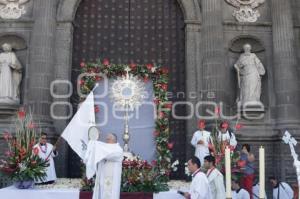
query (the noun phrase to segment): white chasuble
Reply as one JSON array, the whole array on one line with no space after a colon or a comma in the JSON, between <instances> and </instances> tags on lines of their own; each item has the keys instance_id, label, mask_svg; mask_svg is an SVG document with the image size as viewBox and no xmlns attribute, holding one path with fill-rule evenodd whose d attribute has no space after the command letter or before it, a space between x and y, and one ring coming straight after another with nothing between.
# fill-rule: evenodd
<instances>
[{"instance_id":1,"label":"white chasuble","mask_svg":"<svg viewBox=\"0 0 300 199\"><path fill-rule=\"evenodd\" d=\"M96 174L96 179L93 196L93 199L107 199L105 198L114 199L119 199L120 195L121 177L122 169L123 153L122 149L118 143L114 144L110 144L97 141L89 141L86 155L84 161L86 164L86 175L88 179L92 178Z\"/></svg>"}]
</instances>

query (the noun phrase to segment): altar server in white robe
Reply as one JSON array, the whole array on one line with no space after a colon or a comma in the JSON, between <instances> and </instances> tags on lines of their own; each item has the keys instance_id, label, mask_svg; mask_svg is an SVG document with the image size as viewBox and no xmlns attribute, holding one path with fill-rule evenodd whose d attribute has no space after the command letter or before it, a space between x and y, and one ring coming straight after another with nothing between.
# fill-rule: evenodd
<instances>
[{"instance_id":1,"label":"altar server in white robe","mask_svg":"<svg viewBox=\"0 0 300 199\"><path fill-rule=\"evenodd\" d=\"M192 179L193 177L190 187L190 191L183 194L186 199L212 199L211 192L208 180L206 176L200 169L201 165L200 161L197 157L193 156L188 162L188 168L191 174L192 174Z\"/></svg>"},{"instance_id":2,"label":"altar server in white robe","mask_svg":"<svg viewBox=\"0 0 300 199\"><path fill-rule=\"evenodd\" d=\"M46 176L44 180L42 181L38 181L35 183L40 184L51 184L55 182L57 178L56 175L54 160L53 158L57 156L58 154L57 150L56 152L56 147L49 143L47 143L47 134L43 132L42 131L39 143L34 146L34 149L38 148L38 156L43 159L46 160L46 158L49 162L49 165L46 170Z\"/></svg>"},{"instance_id":3,"label":"altar server in white robe","mask_svg":"<svg viewBox=\"0 0 300 199\"><path fill-rule=\"evenodd\" d=\"M207 172L206 174L209 182L211 193L212 191L212 198L215 199L224 199L226 195L225 194L224 178L222 174L215 166L215 157L211 155L204 157L204 166L206 170L207 168Z\"/></svg>"},{"instance_id":4,"label":"altar server in white robe","mask_svg":"<svg viewBox=\"0 0 300 199\"><path fill-rule=\"evenodd\" d=\"M292 199L294 197L294 193L291 187L285 182L279 182L276 177L270 177L269 180L273 188L273 199Z\"/></svg>"},{"instance_id":5,"label":"altar server in white robe","mask_svg":"<svg viewBox=\"0 0 300 199\"><path fill-rule=\"evenodd\" d=\"M250 195L247 190L244 189L240 187L239 181L237 180L232 180L232 199L250 199Z\"/></svg>"},{"instance_id":6,"label":"altar server in white robe","mask_svg":"<svg viewBox=\"0 0 300 199\"><path fill-rule=\"evenodd\" d=\"M234 149L235 149L237 145L237 141L235 135L230 131L229 130L229 124L225 121L223 121L220 125L220 129L219 133L218 138L220 141L226 142Z\"/></svg>"},{"instance_id":7,"label":"altar server in white robe","mask_svg":"<svg viewBox=\"0 0 300 199\"><path fill-rule=\"evenodd\" d=\"M123 150L117 142L117 138L115 134L108 134L106 139L106 143L98 141L89 141L84 161L86 165L86 175L88 179L92 178L96 174L96 180L93 195L93 199L119 199L120 195L121 178L122 168L123 154Z\"/></svg>"},{"instance_id":8,"label":"altar server in white robe","mask_svg":"<svg viewBox=\"0 0 300 199\"><path fill-rule=\"evenodd\" d=\"M253 199L260 199L259 196L259 190L260 188L259 183L255 183L252 188ZM264 199L267 199L267 195L265 192L265 196Z\"/></svg>"},{"instance_id":9,"label":"altar server in white robe","mask_svg":"<svg viewBox=\"0 0 300 199\"><path fill-rule=\"evenodd\" d=\"M195 148L195 156L198 157L202 165L204 164L204 157L208 155L209 155L209 144L211 141L211 133L205 130L205 122L204 120L200 120L198 123L198 126L199 130L197 130L194 134L192 138L191 143Z\"/></svg>"}]
</instances>

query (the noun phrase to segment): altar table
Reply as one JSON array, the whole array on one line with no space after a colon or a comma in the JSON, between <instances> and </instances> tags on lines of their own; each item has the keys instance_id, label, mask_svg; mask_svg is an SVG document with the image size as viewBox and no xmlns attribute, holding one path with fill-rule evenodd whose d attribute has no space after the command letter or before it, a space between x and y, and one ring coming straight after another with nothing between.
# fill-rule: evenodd
<instances>
[{"instance_id":1,"label":"altar table","mask_svg":"<svg viewBox=\"0 0 300 199\"><path fill-rule=\"evenodd\" d=\"M67 188L61 189L54 188L52 189L37 189L39 188L24 190L18 189L12 186L6 188L0 189L0 198L3 199L91 199L91 194L85 196L84 198L80 197L80 193L79 189L72 189L74 188L66 189ZM155 194L153 194L153 199L183 199L182 195L177 194L177 190L171 190L167 192L162 192ZM131 199L128 195L128 194L125 193L121 198ZM139 199L135 197L134 197L132 199Z\"/></svg>"}]
</instances>

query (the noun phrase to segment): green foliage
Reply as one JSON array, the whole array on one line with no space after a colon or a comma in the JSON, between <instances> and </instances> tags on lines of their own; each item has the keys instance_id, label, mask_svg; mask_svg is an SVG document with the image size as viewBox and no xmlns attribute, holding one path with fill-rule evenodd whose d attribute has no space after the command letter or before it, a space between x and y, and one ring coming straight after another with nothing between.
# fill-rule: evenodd
<instances>
[{"instance_id":1,"label":"green foliage","mask_svg":"<svg viewBox=\"0 0 300 199\"><path fill-rule=\"evenodd\" d=\"M18 119L16 123L16 133L14 138L9 132L4 132L3 136L8 145L8 149L5 153L5 159L2 159L0 163L0 172L8 177L14 181L43 180L46 176L46 168L49 164L48 161L41 159L38 155L39 149L33 148L36 142L37 142L36 138L35 125L32 121L32 118L30 114L27 115L23 109L18 112Z\"/></svg>"}]
</instances>

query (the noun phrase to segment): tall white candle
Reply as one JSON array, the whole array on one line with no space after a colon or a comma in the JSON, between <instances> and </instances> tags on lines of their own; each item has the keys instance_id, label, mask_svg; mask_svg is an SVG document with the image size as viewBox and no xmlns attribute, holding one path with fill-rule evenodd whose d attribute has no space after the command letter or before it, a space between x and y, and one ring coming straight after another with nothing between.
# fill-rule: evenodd
<instances>
[{"instance_id":1,"label":"tall white candle","mask_svg":"<svg viewBox=\"0 0 300 199\"><path fill-rule=\"evenodd\" d=\"M260 182L259 197L260 199L264 199L265 197L265 149L261 146L259 150L259 184Z\"/></svg>"},{"instance_id":2,"label":"tall white candle","mask_svg":"<svg viewBox=\"0 0 300 199\"><path fill-rule=\"evenodd\" d=\"M230 151L229 147L226 147L225 152L225 166L226 182L226 198L232 198L231 185L231 166Z\"/></svg>"}]
</instances>

